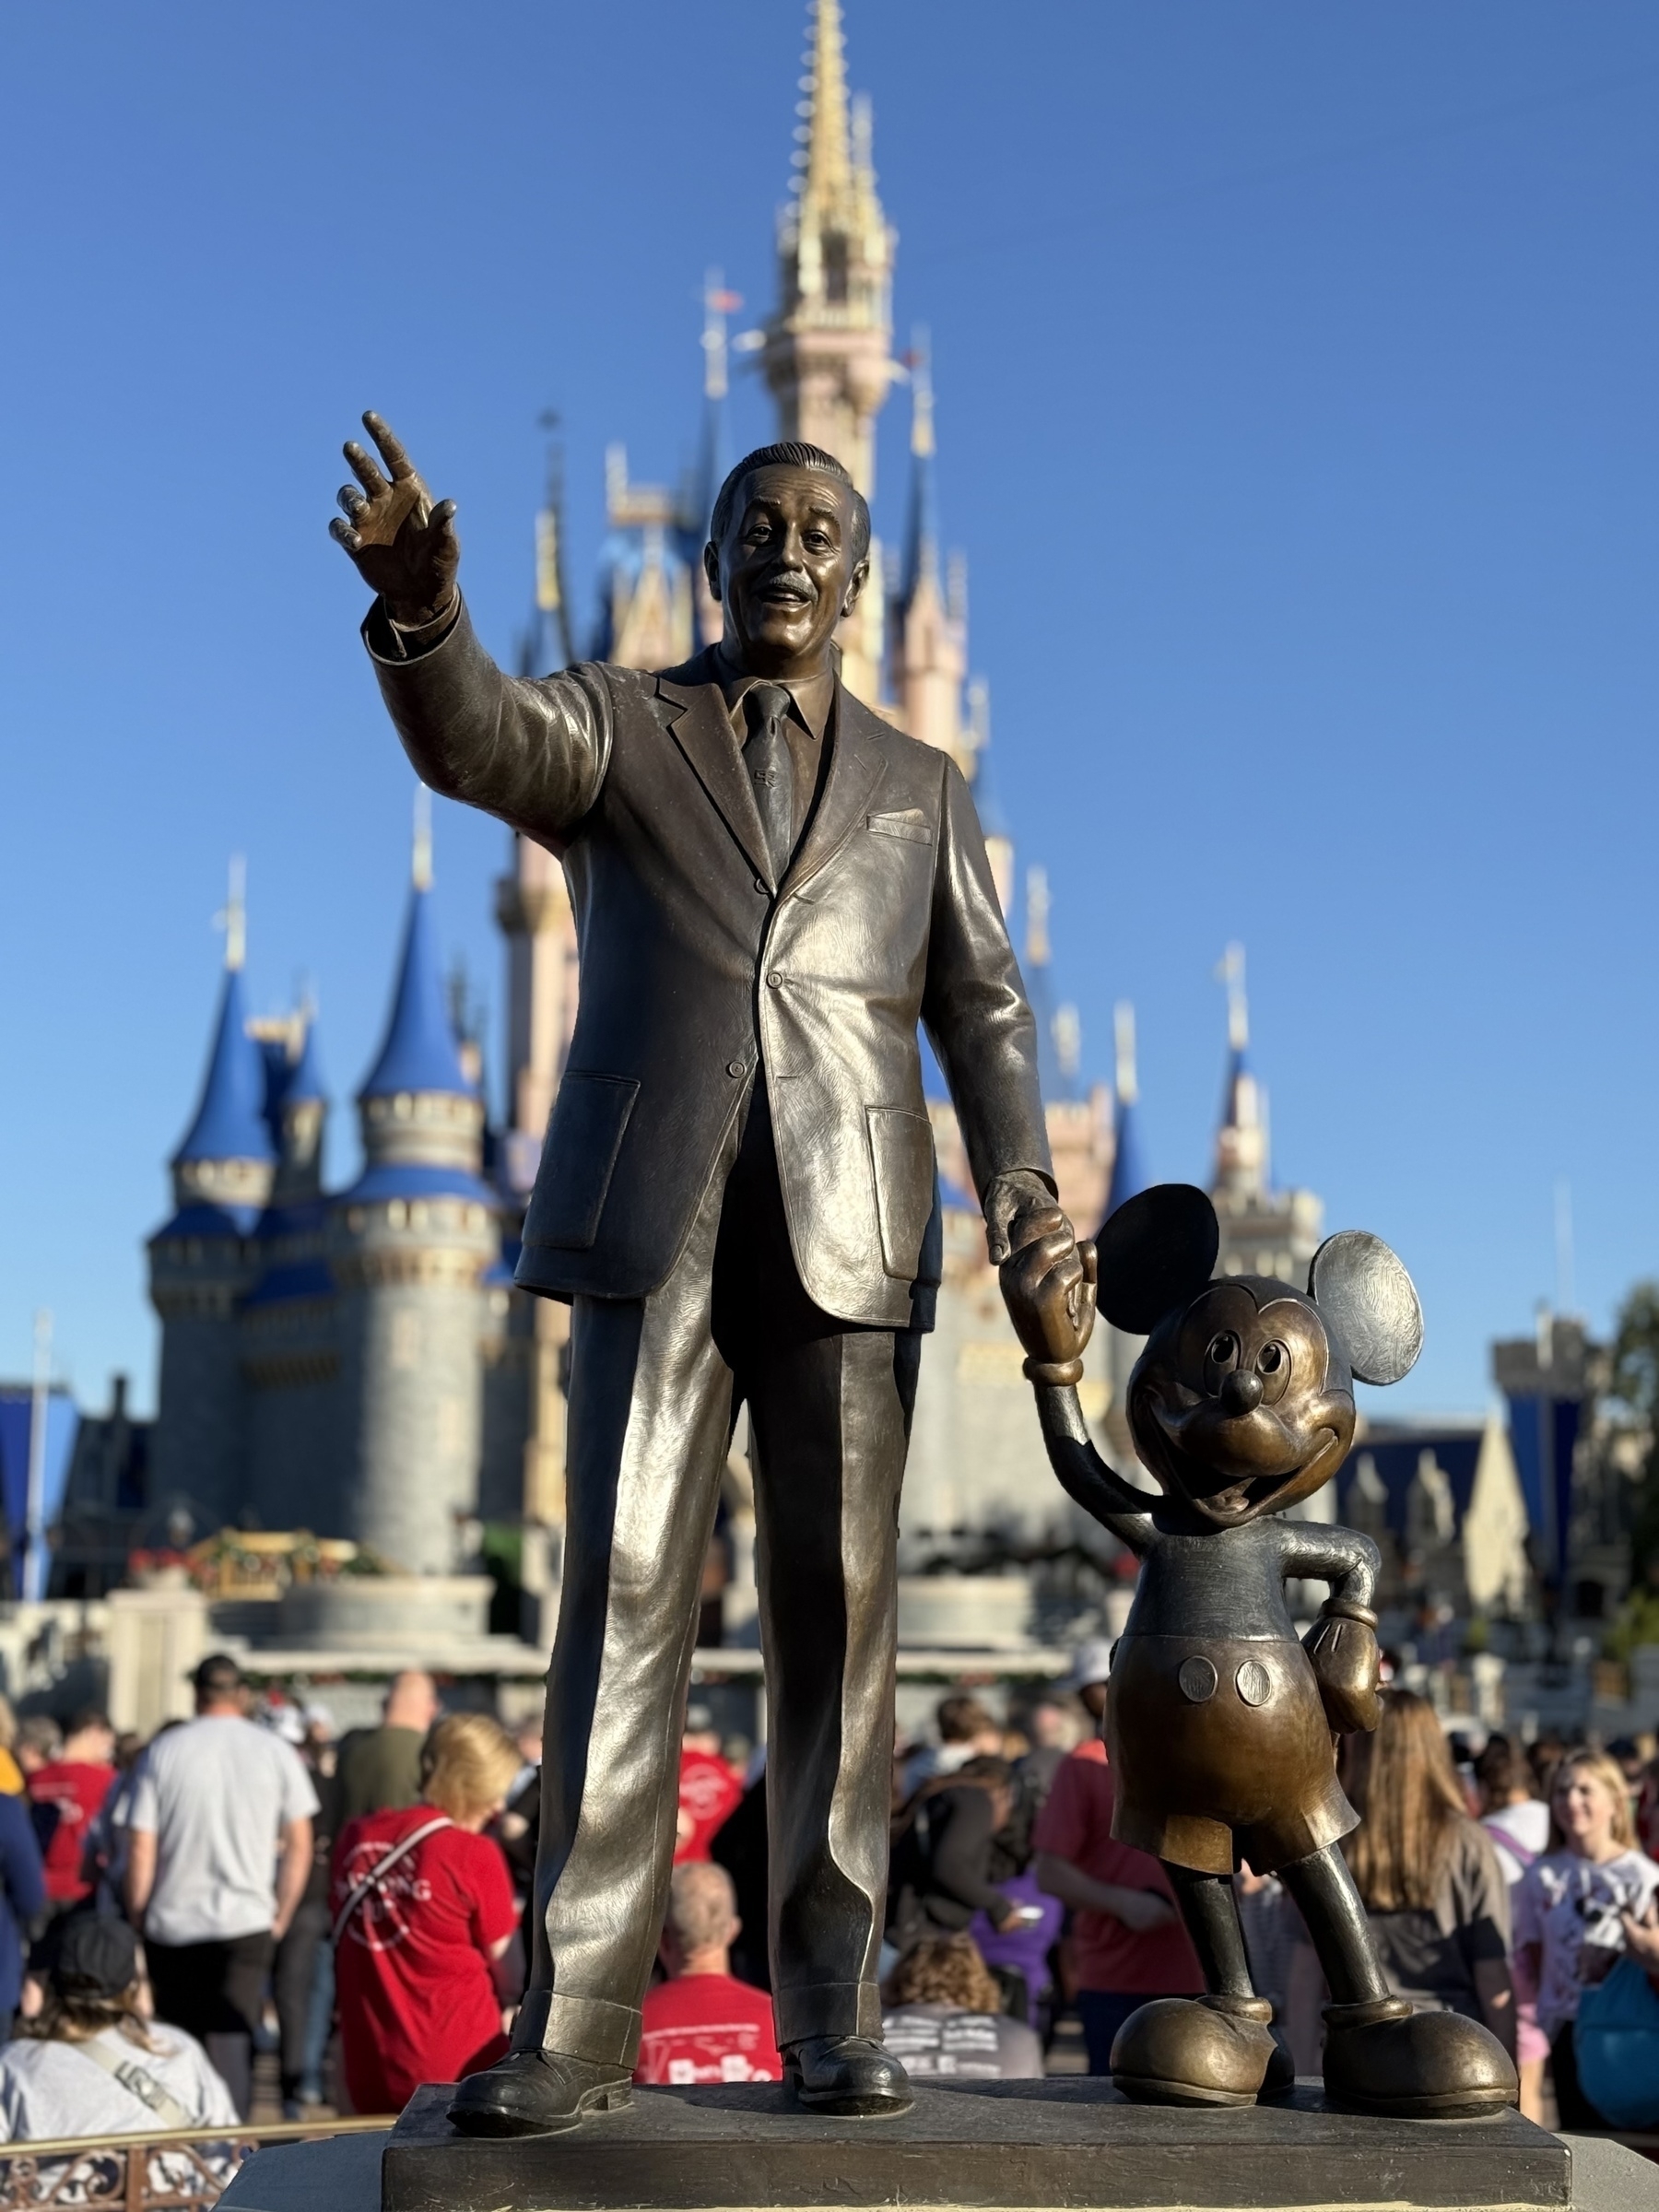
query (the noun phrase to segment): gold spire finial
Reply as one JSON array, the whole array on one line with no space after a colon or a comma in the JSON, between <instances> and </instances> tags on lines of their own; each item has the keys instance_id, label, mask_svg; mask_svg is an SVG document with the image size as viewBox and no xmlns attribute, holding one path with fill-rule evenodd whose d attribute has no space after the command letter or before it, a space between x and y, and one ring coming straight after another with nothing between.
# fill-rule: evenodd
<instances>
[{"instance_id":1,"label":"gold spire finial","mask_svg":"<svg viewBox=\"0 0 1659 2212\"><path fill-rule=\"evenodd\" d=\"M1051 957L1049 928L1050 895L1045 867L1035 865L1028 869L1026 895L1027 920L1026 954L1029 966L1036 968L1047 966Z\"/></svg>"},{"instance_id":2,"label":"gold spire finial","mask_svg":"<svg viewBox=\"0 0 1659 2212\"><path fill-rule=\"evenodd\" d=\"M215 917L215 926L223 930L225 936L224 964L227 971L240 971L244 967L246 951L245 856L234 853L229 863L227 900L225 906Z\"/></svg>"},{"instance_id":3,"label":"gold spire finial","mask_svg":"<svg viewBox=\"0 0 1659 2212\"><path fill-rule=\"evenodd\" d=\"M850 123L840 0L816 0L812 47L806 58L808 73L805 84L806 157L802 175L803 198L820 204L836 199L844 192L852 174Z\"/></svg>"},{"instance_id":4,"label":"gold spire finial","mask_svg":"<svg viewBox=\"0 0 1659 2212\"><path fill-rule=\"evenodd\" d=\"M1115 1090L1119 1104L1125 1106L1134 1105L1138 1100L1135 1013L1132 1002L1121 1001L1114 1006L1115 1075Z\"/></svg>"},{"instance_id":5,"label":"gold spire finial","mask_svg":"<svg viewBox=\"0 0 1659 2212\"><path fill-rule=\"evenodd\" d=\"M416 891L426 892L431 887L433 856L430 793L424 783L418 782L415 794L411 867L411 881Z\"/></svg>"}]
</instances>

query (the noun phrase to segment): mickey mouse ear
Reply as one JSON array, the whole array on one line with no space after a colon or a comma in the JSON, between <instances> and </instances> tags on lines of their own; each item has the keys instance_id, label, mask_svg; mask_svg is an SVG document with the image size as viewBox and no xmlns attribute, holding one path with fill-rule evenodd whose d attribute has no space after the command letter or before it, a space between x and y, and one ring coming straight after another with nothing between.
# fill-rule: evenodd
<instances>
[{"instance_id":1,"label":"mickey mouse ear","mask_svg":"<svg viewBox=\"0 0 1659 2212\"><path fill-rule=\"evenodd\" d=\"M1174 1183L1152 1186L1124 1202L1105 1221L1096 1240L1098 1262L1098 1311L1114 1326L1132 1335L1147 1335L1171 1310L1188 1301L1211 1277L1218 1250L1220 1230L1209 1197L1194 1186Z\"/></svg>"},{"instance_id":2,"label":"mickey mouse ear","mask_svg":"<svg viewBox=\"0 0 1659 2212\"><path fill-rule=\"evenodd\" d=\"M1423 1341L1423 1317L1416 1288L1401 1260L1382 1240L1368 1232L1351 1231L1332 1235L1318 1250L1310 1265L1309 1293L1346 1355L1357 1380L1383 1386L1400 1381L1416 1364Z\"/></svg>"}]
</instances>

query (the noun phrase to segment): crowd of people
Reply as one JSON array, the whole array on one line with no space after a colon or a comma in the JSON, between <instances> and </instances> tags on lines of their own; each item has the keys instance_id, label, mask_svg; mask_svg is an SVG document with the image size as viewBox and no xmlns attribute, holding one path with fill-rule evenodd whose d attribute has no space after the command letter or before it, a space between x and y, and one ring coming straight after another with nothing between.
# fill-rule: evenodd
<instances>
[{"instance_id":1,"label":"crowd of people","mask_svg":"<svg viewBox=\"0 0 1659 2212\"><path fill-rule=\"evenodd\" d=\"M275 2048L284 2112L395 2112L421 2081L449 2081L488 2066L503 2052L524 1982L539 1806L539 1729L512 1734L487 1712L444 1712L432 1678L413 1671L392 1681L379 1725L338 1736L327 1708L253 1696L232 1660L216 1655L196 1670L194 1718L166 1724L147 1746L118 1738L101 1712L0 1719L0 2001L14 2028L0 2054L0 2140L236 2126L251 2117L255 2050ZM1065 1683L999 1715L971 1694L943 1700L931 1734L895 1759L891 1869L882 1962L885 2040L916 2079L1041 2077L1065 2017L1077 2020L1089 2072L1105 2075L1117 2030L1147 1998L1200 1992L1199 1964L1162 1866L1112 1836L1113 1779L1103 1739L1112 1653L1088 1642ZM1524 2110L1570 2127L1630 2124L1595 2025L1617 1972L1653 2007L1647 2073L1659 2090L1659 1770L1636 1748L1449 1739L1427 1700L1391 1687L1377 1731L1342 1739L1340 1780L1363 1822L1344 1845L1394 1990L1417 2004L1483 2019L1518 2060ZM687 1712L673 1875L635 2078L657 2085L780 2080L764 1941L767 1859L764 1754L724 1744L707 1708ZM1236 1878L1254 1978L1282 2023L1299 2074L1318 2071L1324 1988L1312 1942L1277 1879L1242 1866Z\"/></svg>"}]
</instances>

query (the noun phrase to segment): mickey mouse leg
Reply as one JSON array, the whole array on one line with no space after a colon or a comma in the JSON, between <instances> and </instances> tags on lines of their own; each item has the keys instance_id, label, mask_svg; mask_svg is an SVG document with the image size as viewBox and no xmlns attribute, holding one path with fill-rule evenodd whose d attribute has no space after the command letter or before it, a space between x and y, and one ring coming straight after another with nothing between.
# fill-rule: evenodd
<instances>
[{"instance_id":1,"label":"mickey mouse leg","mask_svg":"<svg viewBox=\"0 0 1659 2212\"><path fill-rule=\"evenodd\" d=\"M1112 2052L1112 2077L1120 2090L1137 2100L1165 2103L1244 2105L1293 2086L1293 2074L1271 2030L1272 2006L1255 1994L1230 1879L1164 1862L1209 1993L1200 1999L1159 1998L1137 2009L1120 2030Z\"/></svg>"},{"instance_id":2,"label":"mickey mouse leg","mask_svg":"<svg viewBox=\"0 0 1659 2212\"><path fill-rule=\"evenodd\" d=\"M1335 1844L1277 1870L1304 1918L1334 1999L1325 2009L1324 2083L1329 2095L1360 2110L1398 2118L1443 2118L1478 2115L1514 2102L1519 2089L1514 2066L1498 2041L1481 2024L1452 2012L1414 2012L1406 2002L1392 1995L1371 1937L1365 1909L1339 1845Z\"/></svg>"}]
</instances>

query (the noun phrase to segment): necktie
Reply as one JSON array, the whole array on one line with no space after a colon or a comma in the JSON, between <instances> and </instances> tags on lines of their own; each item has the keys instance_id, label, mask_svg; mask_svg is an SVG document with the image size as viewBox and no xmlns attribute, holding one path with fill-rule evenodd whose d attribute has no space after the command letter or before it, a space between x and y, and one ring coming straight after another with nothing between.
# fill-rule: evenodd
<instances>
[{"instance_id":1,"label":"necktie","mask_svg":"<svg viewBox=\"0 0 1659 2212\"><path fill-rule=\"evenodd\" d=\"M761 683L753 686L744 695L744 708L750 733L743 747L744 764L752 781L774 881L782 880L794 849L794 766L784 726L791 706L790 693L781 686Z\"/></svg>"}]
</instances>

